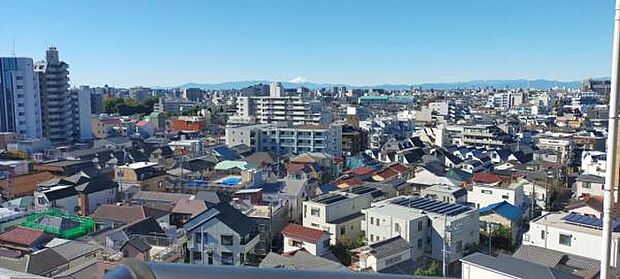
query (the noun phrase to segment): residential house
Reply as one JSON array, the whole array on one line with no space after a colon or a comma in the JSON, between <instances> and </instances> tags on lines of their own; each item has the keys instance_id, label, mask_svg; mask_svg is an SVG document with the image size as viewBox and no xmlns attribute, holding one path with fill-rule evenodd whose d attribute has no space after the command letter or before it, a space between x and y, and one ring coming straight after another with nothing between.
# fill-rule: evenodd
<instances>
[{"instance_id":1,"label":"residential house","mask_svg":"<svg viewBox=\"0 0 620 279\"><path fill-rule=\"evenodd\" d=\"M411 244L399 235L360 247L351 251L356 254L356 258L360 261L354 264L362 271L370 270L375 272L390 273L402 273L411 274L412 270L408 270L411 272L403 272L403 269L406 270L416 266L412 258L412 248ZM391 271L391 269L398 270L398 272Z\"/></svg>"},{"instance_id":2,"label":"residential house","mask_svg":"<svg viewBox=\"0 0 620 279\"><path fill-rule=\"evenodd\" d=\"M305 250L309 253L316 256L323 256L330 253L330 235L325 231L307 227L291 223L286 226L282 232L284 239L284 253L287 253L301 249Z\"/></svg>"},{"instance_id":3,"label":"residential house","mask_svg":"<svg viewBox=\"0 0 620 279\"><path fill-rule=\"evenodd\" d=\"M130 197L137 192L141 190L146 191L152 191L165 192L167 188L166 181L167 176L163 170L156 168L157 163L147 162L139 162L135 163L114 167L114 181L118 184L125 199Z\"/></svg>"},{"instance_id":4,"label":"residential house","mask_svg":"<svg viewBox=\"0 0 620 279\"><path fill-rule=\"evenodd\" d=\"M603 196L603 189L605 182L605 177L589 174L581 174L576 177L573 187L574 197L581 197L585 195L596 196ZM616 189L615 193L617 194L618 192Z\"/></svg>"},{"instance_id":5,"label":"residential house","mask_svg":"<svg viewBox=\"0 0 620 279\"><path fill-rule=\"evenodd\" d=\"M361 226L361 222L364 216L361 212L361 210L369 207L373 198L371 194L367 193L361 195L357 194L342 192L335 192L322 195L308 201L303 201L303 226L327 231L330 235L330 244L335 246L337 242L343 239L354 240L362 235Z\"/></svg>"},{"instance_id":6,"label":"residential house","mask_svg":"<svg viewBox=\"0 0 620 279\"><path fill-rule=\"evenodd\" d=\"M337 261L313 255L303 249L298 250L280 255L272 252L267 255L259 264L259 268L278 268L292 270L302 270L342 272L350 272L350 269L349 269Z\"/></svg>"},{"instance_id":7,"label":"residential house","mask_svg":"<svg viewBox=\"0 0 620 279\"><path fill-rule=\"evenodd\" d=\"M98 208L101 204L111 204L116 202L117 188L117 184L113 182L109 174L99 172L98 170L90 170L86 171L82 171L71 176L63 178L57 178L46 181L37 185L37 189L34 193L35 209L40 211L45 209L54 208L58 208L69 212L78 213L84 216L88 215Z\"/></svg>"},{"instance_id":8,"label":"residential house","mask_svg":"<svg viewBox=\"0 0 620 279\"><path fill-rule=\"evenodd\" d=\"M496 257L480 253L475 253L465 257L460 260L462 264L461 274L461 278L466 279L488 278L507 279L524 279L529 278L552 279L572 279L583 278L572 274L535 263L517 258L512 256L501 254Z\"/></svg>"},{"instance_id":9,"label":"residential house","mask_svg":"<svg viewBox=\"0 0 620 279\"><path fill-rule=\"evenodd\" d=\"M473 179L474 183L468 187L467 202L473 204L478 208L482 208L505 200L511 204L524 209L527 205L527 201L526 201L522 183L516 183L506 182L495 175L487 173L478 173L480 174L475 174Z\"/></svg>"},{"instance_id":10,"label":"residential house","mask_svg":"<svg viewBox=\"0 0 620 279\"><path fill-rule=\"evenodd\" d=\"M449 203L467 203L467 195L468 191L464 188L459 186L437 185L434 185L429 187L425 188L420 191L420 196L431 199Z\"/></svg>"},{"instance_id":11,"label":"residential house","mask_svg":"<svg viewBox=\"0 0 620 279\"><path fill-rule=\"evenodd\" d=\"M259 241L259 237L255 221L251 218L243 214L227 203L221 203L206 210L200 214L187 221L184 226L188 238L189 262L196 264L225 265L244 265L249 253L253 253L254 248Z\"/></svg>"},{"instance_id":12,"label":"residential house","mask_svg":"<svg viewBox=\"0 0 620 279\"><path fill-rule=\"evenodd\" d=\"M170 226L170 213L154 208L144 206L132 205L123 205L105 204L98 207L89 217L91 217L95 223L96 230L100 230L108 228L115 228L151 217L164 227Z\"/></svg>"},{"instance_id":13,"label":"residential house","mask_svg":"<svg viewBox=\"0 0 620 279\"><path fill-rule=\"evenodd\" d=\"M511 232L512 244L516 243L520 238L519 231L523 215L523 209L515 206L506 201L502 201L479 209L480 222L485 224L489 227L495 225L500 225L510 230ZM481 228L481 230L485 230L488 228Z\"/></svg>"},{"instance_id":14,"label":"residential house","mask_svg":"<svg viewBox=\"0 0 620 279\"><path fill-rule=\"evenodd\" d=\"M602 237L602 220L592 216L583 215L576 213L555 212L545 214L531 221L530 222L529 231L523 234L522 240L522 244L540 247L552 250L588 258L599 261L602 253L601 249ZM610 263L612 267L620 267L620 235L618 222L614 222L611 240Z\"/></svg>"},{"instance_id":15,"label":"residential house","mask_svg":"<svg viewBox=\"0 0 620 279\"><path fill-rule=\"evenodd\" d=\"M133 258L142 261L150 261L151 257L150 256L150 251L153 247L143 240L139 238L131 238L122 245L120 249L122 252L124 258Z\"/></svg>"},{"instance_id":16,"label":"residential house","mask_svg":"<svg viewBox=\"0 0 620 279\"><path fill-rule=\"evenodd\" d=\"M426 255L440 261L443 257L444 241L446 241L446 247L450 252L447 259L450 264L456 261L465 253L466 247L476 245L479 240L478 210L461 204L447 203L425 198L410 196L401 196L375 203L369 208L362 211L364 219L361 225L366 237L370 244L388 239L399 235L411 245L411 258L415 260ZM444 239L447 234L451 235L450 239Z\"/></svg>"}]
</instances>

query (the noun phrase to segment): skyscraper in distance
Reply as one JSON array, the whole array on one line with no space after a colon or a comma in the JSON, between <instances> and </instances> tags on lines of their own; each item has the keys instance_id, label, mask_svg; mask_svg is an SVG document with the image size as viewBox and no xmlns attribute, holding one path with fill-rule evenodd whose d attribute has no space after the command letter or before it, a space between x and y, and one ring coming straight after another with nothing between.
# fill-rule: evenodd
<instances>
[{"instance_id":1,"label":"skyscraper in distance","mask_svg":"<svg viewBox=\"0 0 620 279\"><path fill-rule=\"evenodd\" d=\"M33 60L30 58L24 58L0 58L0 132L14 132L19 134L23 138L42 138L42 122L40 108L40 99L38 79L33 69Z\"/></svg>"},{"instance_id":2,"label":"skyscraper in distance","mask_svg":"<svg viewBox=\"0 0 620 279\"><path fill-rule=\"evenodd\" d=\"M59 60L58 50L54 47L50 47L46 52L46 59L36 63L35 70L38 74L41 99L41 109L43 129L43 135L54 144L64 144L73 142L74 111L72 108L72 100L69 89L69 64Z\"/></svg>"}]
</instances>

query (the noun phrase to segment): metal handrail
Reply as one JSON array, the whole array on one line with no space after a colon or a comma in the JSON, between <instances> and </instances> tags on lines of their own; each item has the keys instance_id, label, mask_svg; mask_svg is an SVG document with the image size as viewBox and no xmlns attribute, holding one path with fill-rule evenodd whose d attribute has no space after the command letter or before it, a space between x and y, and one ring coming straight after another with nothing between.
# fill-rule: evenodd
<instances>
[{"instance_id":1,"label":"metal handrail","mask_svg":"<svg viewBox=\"0 0 620 279\"><path fill-rule=\"evenodd\" d=\"M117 268L107 273L103 279L167 279L171 278L198 279L246 279L250 278L255 279L314 279L318 278L331 279L368 279L372 278L385 279L409 279L438 278L436 277L413 276L407 275L394 275L371 273L343 272L333 271L305 270L263 268L204 265L177 264L167 263L144 262L132 259L125 259Z\"/></svg>"}]
</instances>

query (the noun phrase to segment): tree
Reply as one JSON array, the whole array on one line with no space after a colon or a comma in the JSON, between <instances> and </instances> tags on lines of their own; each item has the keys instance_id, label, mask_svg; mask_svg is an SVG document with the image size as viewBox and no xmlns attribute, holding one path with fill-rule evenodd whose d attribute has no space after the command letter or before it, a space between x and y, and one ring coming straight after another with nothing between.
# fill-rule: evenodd
<instances>
[{"instance_id":1,"label":"tree","mask_svg":"<svg viewBox=\"0 0 620 279\"><path fill-rule=\"evenodd\" d=\"M428 268L424 269L420 267L416 269L414 275L417 276L440 276L442 275L442 271L439 265L436 261L432 261Z\"/></svg>"},{"instance_id":2,"label":"tree","mask_svg":"<svg viewBox=\"0 0 620 279\"><path fill-rule=\"evenodd\" d=\"M512 244L512 233L509 227L502 225L500 225L492 230L492 245L493 249L501 249L505 250L512 251L514 248ZM480 237L488 241L488 232L484 231L480 233ZM488 242L487 243L488 246Z\"/></svg>"},{"instance_id":3,"label":"tree","mask_svg":"<svg viewBox=\"0 0 620 279\"><path fill-rule=\"evenodd\" d=\"M364 245L366 239L362 236L353 240L345 239L340 241L334 246L332 246L332 251L334 254L343 265L348 266L351 264L351 250L355 249Z\"/></svg>"}]
</instances>

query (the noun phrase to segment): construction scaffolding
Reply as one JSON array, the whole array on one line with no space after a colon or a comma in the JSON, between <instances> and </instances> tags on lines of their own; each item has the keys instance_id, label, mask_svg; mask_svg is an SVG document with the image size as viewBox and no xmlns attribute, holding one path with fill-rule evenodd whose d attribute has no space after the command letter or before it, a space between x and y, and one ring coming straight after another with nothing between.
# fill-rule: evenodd
<instances>
[{"instance_id":1,"label":"construction scaffolding","mask_svg":"<svg viewBox=\"0 0 620 279\"><path fill-rule=\"evenodd\" d=\"M25 222L21 224L22 226L40 230L58 237L66 239L74 239L85 235L94 230L95 224L92 218L79 216L65 213L57 209L50 209L27 217Z\"/></svg>"}]
</instances>

